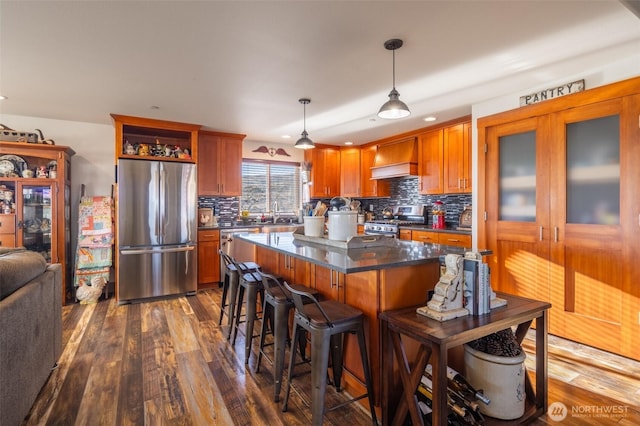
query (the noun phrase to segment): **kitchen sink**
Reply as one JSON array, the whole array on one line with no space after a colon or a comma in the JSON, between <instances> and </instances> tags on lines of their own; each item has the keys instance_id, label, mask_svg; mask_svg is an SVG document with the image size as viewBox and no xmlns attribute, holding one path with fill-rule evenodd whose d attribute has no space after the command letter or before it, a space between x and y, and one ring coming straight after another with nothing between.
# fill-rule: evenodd
<instances>
[{"instance_id":1,"label":"kitchen sink","mask_svg":"<svg viewBox=\"0 0 640 426\"><path fill-rule=\"evenodd\" d=\"M294 223L295 224L285 224L279 223L281 224L261 224L261 233L280 232L292 232L299 228L303 227L303 225Z\"/></svg>"}]
</instances>

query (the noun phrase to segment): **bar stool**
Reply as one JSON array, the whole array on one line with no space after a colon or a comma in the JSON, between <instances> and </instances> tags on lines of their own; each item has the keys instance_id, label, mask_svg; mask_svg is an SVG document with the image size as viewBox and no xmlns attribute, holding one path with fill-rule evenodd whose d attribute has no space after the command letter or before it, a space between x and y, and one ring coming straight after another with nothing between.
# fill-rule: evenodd
<instances>
[{"instance_id":1,"label":"bar stool","mask_svg":"<svg viewBox=\"0 0 640 426\"><path fill-rule=\"evenodd\" d=\"M220 326L222 323L223 316L227 314L229 328L227 340L230 339L233 327L238 289L238 275L237 268L233 259L220 248L219 254L224 264L225 270L225 277L223 283L223 290L221 304L221 309L219 321ZM260 271L260 266L253 262L243 262L238 264L240 265L243 273L250 272Z\"/></svg>"},{"instance_id":2,"label":"bar stool","mask_svg":"<svg viewBox=\"0 0 640 426\"><path fill-rule=\"evenodd\" d=\"M364 333L364 316L362 312L348 305L336 301L328 300L319 302L314 296L307 292L292 288L288 283L284 282L284 287L291 292L295 307L293 335L294 340L292 348L297 345L299 327L305 329L311 337L312 425L322 425L324 412L324 398L326 387L329 353L331 353L332 362L333 378L337 391L341 391L340 384L342 374L343 342L343 333L357 334L367 393L326 410L330 411L344 405L368 397L373 425L378 425L374 407L372 382L366 349L366 343ZM287 411L296 351L291 350L288 374L288 379L282 411ZM304 304L305 299L311 303Z\"/></svg>"},{"instance_id":3,"label":"bar stool","mask_svg":"<svg viewBox=\"0 0 640 426\"><path fill-rule=\"evenodd\" d=\"M232 261L237 270L241 272L238 276L239 278L239 284L236 302L236 308L235 319L233 325L233 332L232 345L235 345L238 329L241 323L242 309L242 304L246 302L245 315L245 364L248 364L251 350L251 346L253 337L259 337L253 335L254 325L258 313L256 309L258 294L263 302L264 298L264 290L260 271L248 271L232 258Z\"/></svg>"},{"instance_id":4,"label":"bar stool","mask_svg":"<svg viewBox=\"0 0 640 426\"><path fill-rule=\"evenodd\" d=\"M265 346L274 346L273 366L274 390L274 401L279 403L279 398L284 367L286 343L290 342L288 330L289 311L295 307L291 296L291 292L284 287L279 278L265 272L261 273L264 292L263 312L258 355L255 372L259 372L262 356L268 357L264 351ZM303 334L298 338L299 348L302 359L306 361L306 332L301 328ZM268 327L266 322L269 322L273 336L273 344L264 345ZM308 292L316 296L318 292L303 285L292 285L293 288Z\"/></svg>"}]
</instances>

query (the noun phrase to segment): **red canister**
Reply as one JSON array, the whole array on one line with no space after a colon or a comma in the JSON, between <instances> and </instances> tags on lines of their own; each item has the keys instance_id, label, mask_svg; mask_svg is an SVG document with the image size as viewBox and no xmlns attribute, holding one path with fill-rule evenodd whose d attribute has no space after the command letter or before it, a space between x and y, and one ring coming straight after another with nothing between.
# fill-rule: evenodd
<instances>
[{"instance_id":1,"label":"red canister","mask_svg":"<svg viewBox=\"0 0 640 426\"><path fill-rule=\"evenodd\" d=\"M445 213L444 204L438 200L433 204L432 211L432 229L445 229Z\"/></svg>"}]
</instances>

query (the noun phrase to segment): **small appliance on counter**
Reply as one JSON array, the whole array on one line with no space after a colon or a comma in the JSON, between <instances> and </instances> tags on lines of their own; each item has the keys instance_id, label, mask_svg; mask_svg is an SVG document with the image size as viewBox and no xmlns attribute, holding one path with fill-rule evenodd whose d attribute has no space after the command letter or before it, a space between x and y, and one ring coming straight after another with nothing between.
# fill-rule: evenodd
<instances>
[{"instance_id":1,"label":"small appliance on counter","mask_svg":"<svg viewBox=\"0 0 640 426\"><path fill-rule=\"evenodd\" d=\"M445 229L446 225L445 224L445 211L444 204L439 200L433 203L432 210L432 229Z\"/></svg>"},{"instance_id":2,"label":"small appliance on counter","mask_svg":"<svg viewBox=\"0 0 640 426\"><path fill-rule=\"evenodd\" d=\"M471 205L467 205L462 213L461 213L459 221L459 225L457 226L457 230L471 231L472 229L472 209Z\"/></svg>"}]
</instances>

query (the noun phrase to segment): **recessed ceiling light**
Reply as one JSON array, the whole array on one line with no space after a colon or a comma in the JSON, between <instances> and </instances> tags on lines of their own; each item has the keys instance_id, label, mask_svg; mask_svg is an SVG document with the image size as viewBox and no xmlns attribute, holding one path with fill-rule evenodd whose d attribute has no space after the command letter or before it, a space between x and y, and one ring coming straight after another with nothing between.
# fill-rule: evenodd
<instances>
[{"instance_id":1,"label":"recessed ceiling light","mask_svg":"<svg viewBox=\"0 0 640 426\"><path fill-rule=\"evenodd\" d=\"M432 116L428 116L430 117L425 117L423 120L426 122L431 122L436 121L436 117Z\"/></svg>"},{"instance_id":2,"label":"recessed ceiling light","mask_svg":"<svg viewBox=\"0 0 640 426\"><path fill-rule=\"evenodd\" d=\"M351 141L348 141L344 142L344 145L353 145L353 142Z\"/></svg>"},{"instance_id":3,"label":"recessed ceiling light","mask_svg":"<svg viewBox=\"0 0 640 426\"><path fill-rule=\"evenodd\" d=\"M292 137L289 135L282 135L281 137L284 139L289 139Z\"/></svg>"}]
</instances>

